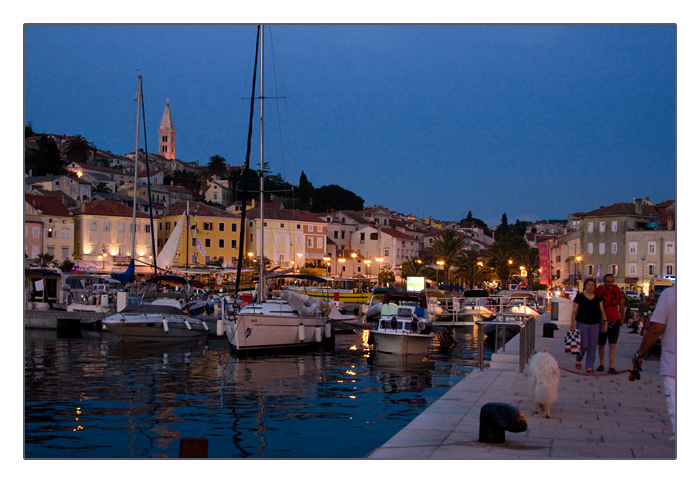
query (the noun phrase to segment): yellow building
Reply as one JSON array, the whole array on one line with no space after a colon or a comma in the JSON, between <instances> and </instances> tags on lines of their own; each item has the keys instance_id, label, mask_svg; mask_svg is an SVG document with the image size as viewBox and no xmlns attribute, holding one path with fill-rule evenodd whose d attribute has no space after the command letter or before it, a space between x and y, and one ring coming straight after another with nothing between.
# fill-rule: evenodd
<instances>
[{"instance_id":1,"label":"yellow building","mask_svg":"<svg viewBox=\"0 0 700 483\"><path fill-rule=\"evenodd\" d=\"M326 254L326 222L308 212L299 210L270 209L266 208L263 213L264 219L264 253L266 258L272 261L273 267L288 268L304 267L308 264L319 265ZM258 207L248 211L246 217L246 253L255 258L259 256L260 246L260 211Z\"/></svg>"},{"instance_id":2,"label":"yellow building","mask_svg":"<svg viewBox=\"0 0 700 483\"><path fill-rule=\"evenodd\" d=\"M75 230L75 258L91 263L94 268L104 268L109 271L116 265L127 265L133 255L145 263L152 263L153 248L149 215L137 210L136 217L136 225L135 254L132 254L132 231L133 209L115 201L96 200L80 207L74 212ZM154 219L155 238L157 238L158 219Z\"/></svg>"},{"instance_id":3,"label":"yellow building","mask_svg":"<svg viewBox=\"0 0 700 483\"><path fill-rule=\"evenodd\" d=\"M158 249L160 254L176 227L183 214L185 214L184 225L179 236L173 260L169 267L189 267L202 266L219 259L229 265L236 263L239 252L240 222L240 217L227 211L218 209L200 202L179 202L170 205L166 214L159 219L159 228Z\"/></svg>"}]
</instances>

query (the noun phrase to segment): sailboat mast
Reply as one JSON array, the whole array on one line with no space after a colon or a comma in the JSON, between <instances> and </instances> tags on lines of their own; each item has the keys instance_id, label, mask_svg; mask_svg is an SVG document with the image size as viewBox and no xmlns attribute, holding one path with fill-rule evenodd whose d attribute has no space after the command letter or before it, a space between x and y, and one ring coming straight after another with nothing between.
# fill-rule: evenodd
<instances>
[{"instance_id":1,"label":"sailboat mast","mask_svg":"<svg viewBox=\"0 0 700 483\"><path fill-rule=\"evenodd\" d=\"M138 85L136 103L137 107L136 114L136 135L135 137L136 141L134 163L133 197L132 233L131 257L133 262L135 258L136 222L136 211L138 168L140 124L140 113L142 86L142 76L139 74L138 81Z\"/></svg>"},{"instance_id":2,"label":"sailboat mast","mask_svg":"<svg viewBox=\"0 0 700 483\"><path fill-rule=\"evenodd\" d=\"M265 298L264 261L264 215L263 211L264 201L264 27L261 27L260 42L260 171L259 175L260 189L260 228L259 251L259 281L258 302L262 302Z\"/></svg>"}]
</instances>

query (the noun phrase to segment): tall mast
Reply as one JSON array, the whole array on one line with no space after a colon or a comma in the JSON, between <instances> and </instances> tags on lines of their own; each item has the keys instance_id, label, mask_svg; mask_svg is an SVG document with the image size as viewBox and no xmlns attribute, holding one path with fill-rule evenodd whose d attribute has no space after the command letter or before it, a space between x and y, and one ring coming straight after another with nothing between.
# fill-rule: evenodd
<instances>
[{"instance_id":1,"label":"tall mast","mask_svg":"<svg viewBox=\"0 0 700 483\"><path fill-rule=\"evenodd\" d=\"M259 252L259 281L258 302L262 302L265 298L264 263L264 216L263 212L264 196L264 27L261 25L260 44L260 171L259 175L260 191L260 229Z\"/></svg>"},{"instance_id":2,"label":"tall mast","mask_svg":"<svg viewBox=\"0 0 700 483\"><path fill-rule=\"evenodd\" d=\"M133 197L132 233L132 240L131 255L132 261L135 260L136 221L136 210L137 190L139 146L140 123L139 122L140 118L139 116L140 112L142 87L142 76L140 74L138 80L138 85L136 101L137 108L136 113L136 141L134 163Z\"/></svg>"}]
</instances>

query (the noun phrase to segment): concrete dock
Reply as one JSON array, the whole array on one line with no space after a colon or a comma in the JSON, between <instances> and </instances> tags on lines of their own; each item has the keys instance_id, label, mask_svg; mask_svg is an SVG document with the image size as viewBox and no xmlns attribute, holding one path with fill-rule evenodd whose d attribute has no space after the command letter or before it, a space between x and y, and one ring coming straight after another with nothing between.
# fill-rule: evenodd
<instances>
[{"instance_id":1,"label":"concrete dock","mask_svg":"<svg viewBox=\"0 0 700 483\"><path fill-rule=\"evenodd\" d=\"M514 370L499 370L489 367L488 362L484 371L474 370L388 441L368 455L368 459L599 459L673 459L677 457L676 441L666 407L658 360L646 360L641 379L632 383L628 379L628 372L612 375L602 371L590 376L575 368L575 356L564 352L564 338L569 322L555 321L560 327L551 339L543 337L543 324L551 321L549 312L537 318L535 348L538 352L546 348L556 358L561 370L558 401L552 406L550 420L542 414L534 414L534 404L529 398L527 376ZM505 403L518 408L527 418L527 430L520 433L506 432L506 445L485 445L478 442L480 408L490 402ZM629 370L632 358L642 339L623 325L618 342L615 368L619 371ZM506 352L518 352L517 344L506 344ZM608 351L606 346L606 372Z\"/></svg>"}]
</instances>

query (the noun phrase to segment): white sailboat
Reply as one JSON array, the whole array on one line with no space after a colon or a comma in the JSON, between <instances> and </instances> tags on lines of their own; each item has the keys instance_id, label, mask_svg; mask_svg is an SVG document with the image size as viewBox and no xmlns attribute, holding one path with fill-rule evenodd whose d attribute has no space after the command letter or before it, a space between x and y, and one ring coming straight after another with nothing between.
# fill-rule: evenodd
<instances>
[{"instance_id":1,"label":"white sailboat","mask_svg":"<svg viewBox=\"0 0 700 483\"><path fill-rule=\"evenodd\" d=\"M259 250L260 268L256 301L237 310L228 311L226 303L222 312L224 330L232 348L236 352L280 350L292 350L310 347L321 343L331 332L327 317L330 312L330 305L324 301L290 291L283 291L278 299L266 299L265 287L264 256L264 178L263 174L264 162L264 52L263 29L261 25L258 29L259 49L260 81L260 223Z\"/></svg>"},{"instance_id":2,"label":"white sailboat","mask_svg":"<svg viewBox=\"0 0 700 483\"><path fill-rule=\"evenodd\" d=\"M129 305L119 312L103 319L102 324L104 328L116 334L125 342L177 342L193 340L205 337L208 332L207 323L189 316L184 310L190 296L189 283L185 278L170 275L154 276L148 282L141 299L141 303L137 305ZM137 99L136 146L135 153L135 172L137 171L139 139L139 107L142 95L142 77L139 76ZM160 254L160 262L164 263L172 250L170 239L164 248L168 247L168 252ZM132 237L132 259L130 267L133 271L135 240L135 228ZM180 231L184 222L182 217L177 227ZM136 176L134 182L134 198L136 195ZM134 225L135 223L135 206L134 202ZM171 240L180 238L171 237Z\"/></svg>"}]
</instances>

